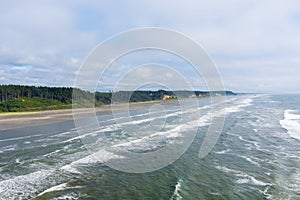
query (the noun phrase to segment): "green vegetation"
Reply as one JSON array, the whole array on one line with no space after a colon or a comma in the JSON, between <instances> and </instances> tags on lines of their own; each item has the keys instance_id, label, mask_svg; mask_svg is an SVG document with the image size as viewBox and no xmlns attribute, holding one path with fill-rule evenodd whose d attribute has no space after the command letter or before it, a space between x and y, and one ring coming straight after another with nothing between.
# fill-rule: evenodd
<instances>
[{"instance_id":1,"label":"green vegetation","mask_svg":"<svg viewBox=\"0 0 300 200\"><path fill-rule=\"evenodd\" d=\"M167 91L163 90L153 91L129 91L107 92L97 92L93 93L88 91L84 91L76 88L66 87L38 87L32 86L10 85L0 85L0 112L36 111L45 110L63 109L72 108L72 103L75 103L76 107L81 108L93 105L97 106L106 105L111 103L134 102L140 102L160 100L165 100L181 98L227 95L234 95L234 93L227 91L215 91L211 92L203 91ZM74 91L76 98L75 102L72 101L73 93Z\"/></svg>"},{"instance_id":2,"label":"green vegetation","mask_svg":"<svg viewBox=\"0 0 300 200\"><path fill-rule=\"evenodd\" d=\"M72 99L73 91L75 91L79 99L75 102L81 107L85 107L91 104L90 98L91 99L95 97L95 105L99 106L110 103L111 93L102 93L96 92L95 94L90 92L74 88L68 87L38 87L32 86L10 85L0 85L0 112L9 112L32 111L50 110L61 109L67 109L72 108Z\"/></svg>"},{"instance_id":3,"label":"green vegetation","mask_svg":"<svg viewBox=\"0 0 300 200\"><path fill-rule=\"evenodd\" d=\"M70 102L66 103L63 103L57 100L45 99L36 97L32 98L22 97L21 98L11 99L0 103L0 108L1 108L0 112L12 112L29 111L33 111L50 110L63 109L70 108L72 107Z\"/></svg>"}]
</instances>

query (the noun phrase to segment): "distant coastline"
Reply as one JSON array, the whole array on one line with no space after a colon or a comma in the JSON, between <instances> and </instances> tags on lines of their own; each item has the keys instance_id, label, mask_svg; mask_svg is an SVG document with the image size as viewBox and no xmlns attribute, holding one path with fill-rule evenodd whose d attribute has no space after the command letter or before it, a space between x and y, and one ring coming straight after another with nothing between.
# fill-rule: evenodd
<instances>
[{"instance_id":1,"label":"distant coastline","mask_svg":"<svg viewBox=\"0 0 300 200\"><path fill-rule=\"evenodd\" d=\"M0 85L0 113L13 112L31 112L52 110L71 109L75 102L77 107L83 108L89 106L93 103L97 107L113 103L136 102L144 102L166 100L170 100L180 98L198 98L212 96L233 95L237 95L231 91L193 91L183 90L173 91L159 90L155 91L149 90L130 91L102 92L95 92L95 93L70 87L43 87L16 85ZM74 102L72 97L75 92L76 96L76 101Z\"/></svg>"}]
</instances>

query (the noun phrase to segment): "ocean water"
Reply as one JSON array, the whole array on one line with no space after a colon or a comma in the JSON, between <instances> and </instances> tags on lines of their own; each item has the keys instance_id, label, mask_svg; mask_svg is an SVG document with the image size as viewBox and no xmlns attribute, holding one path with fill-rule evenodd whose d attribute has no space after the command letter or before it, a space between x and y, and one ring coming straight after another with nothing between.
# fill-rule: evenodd
<instances>
[{"instance_id":1,"label":"ocean water","mask_svg":"<svg viewBox=\"0 0 300 200\"><path fill-rule=\"evenodd\" d=\"M200 108L181 107L176 104L165 105L165 113L167 125L163 133L149 136L146 131L140 138L137 131L128 129L124 131L122 127L129 127L130 123L144 126L155 120L160 120L160 116L153 112L150 116L147 110L137 110L130 112L133 122L124 122L118 127L112 115L105 115L97 116L101 125L101 129L85 135L78 135L73 121L68 121L57 123L0 132L0 199L300 199L300 95L239 95L226 98L226 121L221 135L213 150L203 159L199 159L199 149L210 123L210 101L206 99L199 99ZM120 146L137 153L157 150L172 142L180 144L185 135L181 133L196 129L197 134L191 145L180 158L168 166L156 171L145 173L127 173L110 168L105 163L111 159L123 159L110 152L106 151L104 147ZM80 139L91 137L95 144L100 141L103 147L97 160L87 151ZM202 112L197 123L189 123L189 116L196 112ZM186 113L184 121L179 121L182 112Z\"/></svg>"}]
</instances>

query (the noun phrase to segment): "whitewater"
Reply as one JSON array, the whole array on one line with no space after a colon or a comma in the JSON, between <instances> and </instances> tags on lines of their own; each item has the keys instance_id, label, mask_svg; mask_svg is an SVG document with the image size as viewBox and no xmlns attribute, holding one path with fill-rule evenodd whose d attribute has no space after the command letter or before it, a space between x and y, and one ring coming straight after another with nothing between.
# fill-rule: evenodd
<instances>
[{"instance_id":1,"label":"whitewater","mask_svg":"<svg viewBox=\"0 0 300 200\"><path fill-rule=\"evenodd\" d=\"M4 131L0 132L0 199L177 199L300 199L300 104L298 100L300 96L294 95L238 95L227 98L225 109L211 111L211 102L209 98L201 98L197 107L188 103L184 107L177 104L168 103L162 116L160 110L154 110L149 115L149 110L134 110L130 112L131 121L108 114L97 116L100 126L98 130L89 130L79 136L73 121L68 121ZM113 169L105 164L112 160L120 160L125 158L117 151L128 151L140 154L156 151L168 146L176 144L180 145L191 131L196 131L195 137L190 146L179 159L167 166L156 171L145 173L127 173ZM213 118L219 117L224 111L227 115L221 135L212 151L203 159L199 159L199 150ZM160 124L164 120L164 126L160 129L154 130L147 128L156 123ZM94 152L88 151L83 141L91 141L91 146L96 148Z\"/></svg>"}]
</instances>

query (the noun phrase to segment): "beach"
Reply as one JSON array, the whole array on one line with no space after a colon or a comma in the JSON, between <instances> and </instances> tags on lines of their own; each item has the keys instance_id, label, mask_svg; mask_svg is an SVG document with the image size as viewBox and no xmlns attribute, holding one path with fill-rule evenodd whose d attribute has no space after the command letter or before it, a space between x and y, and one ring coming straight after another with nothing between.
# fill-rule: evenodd
<instances>
[{"instance_id":1,"label":"beach","mask_svg":"<svg viewBox=\"0 0 300 200\"><path fill-rule=\"evenodd\" d=\"M83 116L91 111L88 109L80 108L72 110L74 109L53 110L32 112L12 112L0 113L0 131L9 130L31 126L40 125L65 121L69 120L73 120L73 111ZM135 102L129 104L131 110L143 110L148 109L152 106L156 104L173 104L177 101L149 101L147 102ZM110 105L104 105L96 108L95 107L96 115L107 114L111 114L112 106ZM125 103L117 104L113 105L113 109L118 112L123 112L127 110L126 102Z\"/></svg>"}]
</instances>

